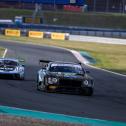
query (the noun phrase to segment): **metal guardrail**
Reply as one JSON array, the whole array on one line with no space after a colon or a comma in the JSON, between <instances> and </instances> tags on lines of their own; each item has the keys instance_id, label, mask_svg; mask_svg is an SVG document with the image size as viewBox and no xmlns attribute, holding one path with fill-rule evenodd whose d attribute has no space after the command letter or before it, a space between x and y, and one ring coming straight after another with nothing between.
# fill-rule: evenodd
<instances>
[{"instance_id":1,"label":"metal guardrail","mask_svg":"<svg viewBox=\"0 0 126 126\"><path fill-rule=\"evenodd\" d=\"M54 25L36 24L23 24L7 23L2 24L4 23L0 24L0 31L2 31L2 29L7 28L12 28L21 29L22 33L26 33L25 32L30 29L31 31L31 29L34 30L48 32L56 32L69 33L73 35L81 35L94 36L107 37L120 38L124 38L125 40L126 36L126 30L119 29L115 30L116 29L111 29L95 28L80 27L70 26L62 26Z\"/></svg>"}]
</instances>

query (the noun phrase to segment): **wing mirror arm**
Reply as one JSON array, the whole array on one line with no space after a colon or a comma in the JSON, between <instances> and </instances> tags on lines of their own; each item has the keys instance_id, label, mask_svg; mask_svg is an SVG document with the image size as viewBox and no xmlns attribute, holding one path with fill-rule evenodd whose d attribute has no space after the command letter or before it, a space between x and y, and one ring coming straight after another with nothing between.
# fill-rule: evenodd
<instances>
[{"instance_id":1,"label":"wing mirror arm","mask_svg":"<svg viewBox=\"0 0 126 126\"><path fill-rule=\"evenodd\" d=\"M46 65L42 65L42 69L46 70L47 66L47 63Z\"/></svg>"}]
</instances>

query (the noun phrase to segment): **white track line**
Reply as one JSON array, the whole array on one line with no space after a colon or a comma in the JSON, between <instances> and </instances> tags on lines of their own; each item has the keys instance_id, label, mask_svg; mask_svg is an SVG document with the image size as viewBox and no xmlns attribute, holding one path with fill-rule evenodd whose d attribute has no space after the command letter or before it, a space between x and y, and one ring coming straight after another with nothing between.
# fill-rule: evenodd
<instances>
[{"instance_id":1,"label":"white track line","mask_svg":"<svg viewBox=\"0 0 126 126\"><path fill-rule=\"evenodd\" d=\"M74 50L70 50L70 51L80 62L85 64L90 67L101 70L107 72L121 76L126 77L126 75L125 75L118 73L107 70L93 66L89 65L89 63L79 52Z\"/></svg>"},{"instance_id":2,"label":"white track line","mask_svg":"<svg viewBox=\"0 0 126 126\"><path fill-rule=\"evenodd\" d=\"M89 62L89 60L88 62L86 58L85 60L85 58L81 56L79 52L74 50L70 50L75 57L81 62L85 64L88 64Z\"/></svg>"},{"instance_id":3,"label":"white track line","mask_svg":"<svg viewBox=\"0 0 126 126\"><path fill-rule=\"evenodd\" d=\"M7 53L8 49L6 48L2 57L2 58L6 58L5 57Z\"/></svg>"}]
</instances>

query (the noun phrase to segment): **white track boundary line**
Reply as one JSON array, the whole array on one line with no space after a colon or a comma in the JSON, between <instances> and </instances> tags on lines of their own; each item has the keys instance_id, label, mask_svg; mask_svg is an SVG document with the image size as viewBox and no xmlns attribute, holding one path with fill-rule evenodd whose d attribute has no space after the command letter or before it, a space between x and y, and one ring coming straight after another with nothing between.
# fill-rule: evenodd
<instances>
[{"instance_id":1,"label":"white track boundary line","mask_svg":"<svg viewBox=\"0 0 126 126\"><path fill-rule=\"evenodd\" d=\"M2 57L2 58L6 58L5 57L7 53L8 49L6 48Z\"/></svg>"},{"instance_id":2,"label":"white track boundary line","mask_svg":"<svg viewBox=\"0 0 126 126\"><path fill-rule=\"evenodd\" d=\"M90 65L89 64L89 63L79 52L74 50L70 50L71 53L82 63L83 63L88 66L93 68L101 70L107 72L117 75L121 76L126 77L126 75L125 75L118 73L107 70L100 68Z\"/></svg>"},{"instance_id":3,"label":"white track boundary line","mask_svg":"<svg viewBox=\"0 0 126 126\"><path fill-rule=\"evenodd\" d=\"M79 52L74 50L70 50L75 57L82 63L87 64L89 63L89 60L88 62L86 58L85 60L85 58L81 56Z\"/></svg>"}]
</instances>

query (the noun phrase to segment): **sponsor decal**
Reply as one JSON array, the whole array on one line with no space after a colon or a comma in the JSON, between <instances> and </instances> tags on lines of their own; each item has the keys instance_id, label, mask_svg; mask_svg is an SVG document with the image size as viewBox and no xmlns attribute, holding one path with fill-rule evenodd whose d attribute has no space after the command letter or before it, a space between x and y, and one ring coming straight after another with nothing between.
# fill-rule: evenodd
<instances>
[{"instance_id":1,"label":"sponsor decal","mask_svg":"<svg viewBox=\"0 0 126 126\"><path fill-rule=\"evenodd\" d=\"M53 33L55 32L51 33L51 39L58 40L65 40L65 34L63 33Z\"/></svg>"},{"instance_id":2,"label":"sponsor decal","mask_svg":"<svg viewBox=\"0 0 126 126\"><path fill-rule=\"evenodd\" d=\"M42 23L41 19L42 20L40 17L36 17L33 21L32 17L24 17L24 23L30 23L41 24Z\"/></svg>"},{"instance_id":3,"label":"sponsor decal","mask_svg":"<svg viewBox=\"0 0 126 126\"><path fill-rule=\"evenodd\" d=\"M73 77L77 74L75 73L64 73L64 76L70 77L73 76Z\"/></svg>"},{"instance_id":4,"label":"sponsor decal","mask_svg":"<svg viewBox=\"0 0 126 126\"><path fill-rule=\"evenodd\" d=\"M11 36L20 37L21 33L21 31L20 30L12 29L5 29L5 35L7 36Z\"/></svg>"},{"instance_id":5,"label":"sponsor decal","mask_svg":"<svg viewBox=\"0 0 126 126\"><path fill-rule=\"evenodd\" d=\"M49 89L53 89L53 90L57 88L57 86L51 85L50 84Z\"/></svg>"},{"instance_id":6,"label":"sponsor decal","mask_svg":"<svg viewBox=\"0 0 126 126\"><path fill-rule=\"evenodd\" d=\"M43 32L35 31L30 31L29 30L28 37L39 38L43 38L43 34L45 34Z\"/></svg>"},{"instance_id":7,"label":"sponsor decal","mask_svg":"<svg viewBox=\"0 0 126 126\"><path fill-rule=\"evenodd\" d=\"M82 8L79 6L66 5L64 5L64 10L67 11L80 12L82 12Z\"/></svg>"}]
</instances>

